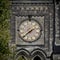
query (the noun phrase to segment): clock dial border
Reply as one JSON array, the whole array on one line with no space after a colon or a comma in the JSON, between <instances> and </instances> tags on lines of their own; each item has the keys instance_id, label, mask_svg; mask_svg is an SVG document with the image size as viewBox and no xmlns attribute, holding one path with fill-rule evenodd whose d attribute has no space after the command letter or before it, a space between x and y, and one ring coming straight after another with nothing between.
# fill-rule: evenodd
<instances>
[{"instance_id":1,"label":"clock dial border","mask_svg":"<svg viewBox=\"0 0 60 60\"><path fill-rule=\"evenodd\" d=\"M40 34L39 35L35 40L31 41L24 40L20 35L19 32L19 28L24 21L29 21L28 17L27 19L24 19L24 20L20 22L18 29L18 34L19 38L20 38L25 42L30 42L28 43L34 42L40 39L40 38L42 34L42 27L40 23L35 19L32 18L31 20L35 21L39 26L40 28Z\"/></svg>"}]
</instances>

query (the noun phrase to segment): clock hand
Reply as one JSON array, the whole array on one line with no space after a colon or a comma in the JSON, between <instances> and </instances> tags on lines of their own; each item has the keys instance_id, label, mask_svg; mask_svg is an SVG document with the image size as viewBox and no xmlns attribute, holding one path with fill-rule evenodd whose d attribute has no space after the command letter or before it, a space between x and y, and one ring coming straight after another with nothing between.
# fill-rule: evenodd
<instances>
[{"instance_id":1,"label":"clock hand","mask_svg":"<svg viewBox=\"0 0 60 60\"><path fill-rule=\"evenodd\" d=\"M24 37L32 31L34 30L34 27L32 27L29 31L28 29L28 33L27 31L23 36Z\"/></svg>"},{"instance_id":2,"label":"clock hand","mask_svg":"<svg viewBox=\"0 0 60 60\"><path fill-rule=\"evenodd\" d=\"M33 28L32 30L31 30L24 35L23 37L24 37L28 34L34 30Z\"/></svg>"}]
</instances>

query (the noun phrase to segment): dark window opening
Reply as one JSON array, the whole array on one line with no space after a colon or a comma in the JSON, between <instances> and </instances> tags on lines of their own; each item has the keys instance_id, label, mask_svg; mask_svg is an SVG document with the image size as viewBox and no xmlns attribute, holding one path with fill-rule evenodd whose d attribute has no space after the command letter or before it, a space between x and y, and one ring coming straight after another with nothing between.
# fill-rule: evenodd
<instances>
[{"instance_id":1,"label":"dark window opening","mask_svg":"<svg viewBox=\"0 0 60 60\"><path fill-rule=\"evenodd\" d=\"M38 56L37 56L32 60L40 60L42 59Z\"/></svg>"}]
</instances>

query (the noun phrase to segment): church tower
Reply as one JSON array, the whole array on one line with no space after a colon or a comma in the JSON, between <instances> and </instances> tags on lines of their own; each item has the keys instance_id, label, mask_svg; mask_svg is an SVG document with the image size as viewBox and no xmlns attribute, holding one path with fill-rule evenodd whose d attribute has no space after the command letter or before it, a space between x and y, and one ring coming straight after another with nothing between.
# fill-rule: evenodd
<instances>
[{"instance_id":1,"label":"church tower","mask_svg":"<svg viewBox=\"0 0 60 60\"><path fill-rule=\"evenodd\" d=\"M10 19L11 27L11 33L12 37L11 41L11 45L16 45L16 50L15 48L16 52L15 59L18 60L19 60L19 59L22 55L22 59L23 58L26 60L50 60L54 57L53 56L52 57L53 53L56 49L54 51L55 46L53 45L55 44L59 45L60 43L59 43L60 41L55 37L59 32L58 28L59 28L57 25L58 21L60 22L57 16L56 17L57 13L58 10L56 9L59 9L59 2L58 5L55 1L51 0L12 0L11 3L12 3L11 6L11 12L12 10L11 17L11 21ZM56 41L55 43L55 39L59 41L59 42ZM56 25L56 30L55 31L55 27ZM56 21L56 24L55 23Z\"/></svg>"}]
</instances>

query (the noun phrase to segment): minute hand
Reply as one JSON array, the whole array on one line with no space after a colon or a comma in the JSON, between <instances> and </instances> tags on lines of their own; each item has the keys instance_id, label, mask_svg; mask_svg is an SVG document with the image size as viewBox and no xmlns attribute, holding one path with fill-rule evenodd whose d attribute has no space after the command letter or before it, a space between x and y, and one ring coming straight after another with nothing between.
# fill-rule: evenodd
<instances>
[{"instance_id":1,"label":"minute hand","mask_svg":"<svg viewBox=\"0 0 60 60\"><path fill-rule=\"evenodd\" d=\"M24 37L32 31L34 30L34 27L31 28L31 29L26 32L23 36Z\"/></svg>"}]
</instances>

